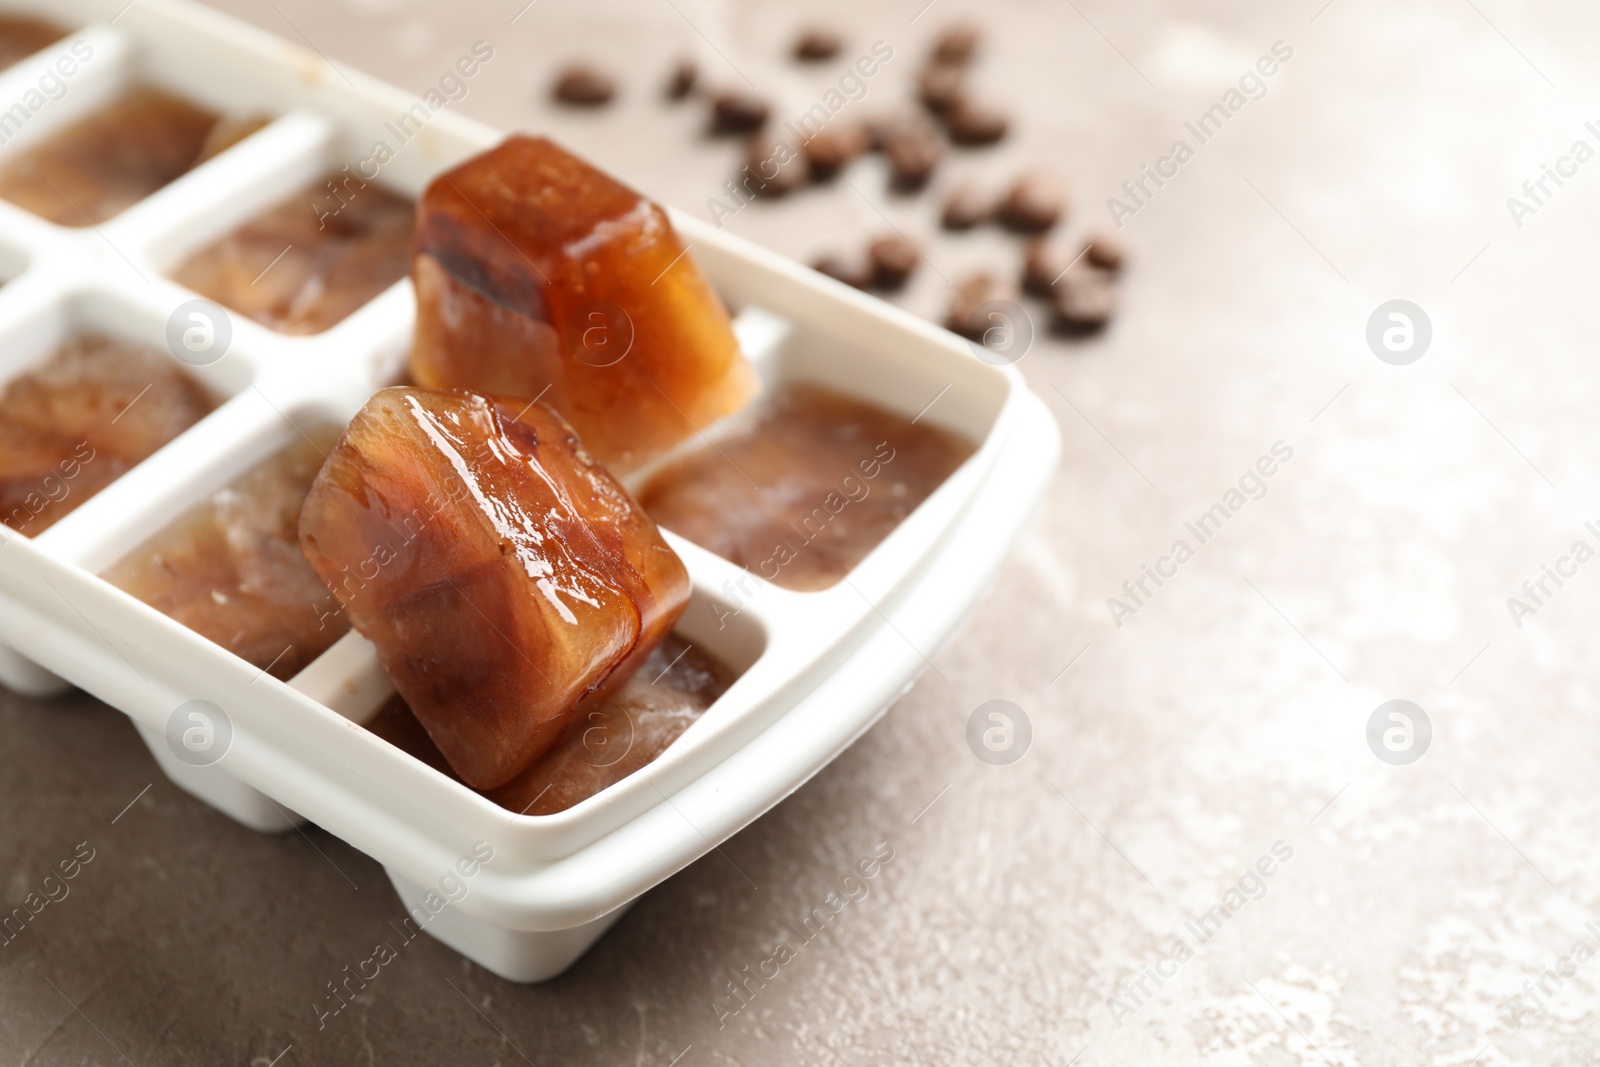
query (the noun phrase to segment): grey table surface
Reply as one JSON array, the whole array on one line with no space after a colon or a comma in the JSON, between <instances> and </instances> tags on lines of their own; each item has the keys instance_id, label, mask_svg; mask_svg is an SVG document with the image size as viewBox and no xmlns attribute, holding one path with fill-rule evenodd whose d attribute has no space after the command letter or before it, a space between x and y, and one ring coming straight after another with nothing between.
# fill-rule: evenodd
<instances>
[{"instance_id":1,"label":"grey table surface","mask_svg":"<svg viewBox=\"0 0 1600 1067\"><path fill-rule=\"evenodd\" d=\"M1122 317L1106 337L1073 344L1042 336L1018 366L1059 418L1066 451L1046 501L989 595L910 693L856 746L756 825L649 894L568 973L542 986L513 986L423 938L341 1012L318 1025L324 986L383 940L402 910L378 865L320 831L267 837L244 830L166 783L122 715L82 695L41 703L0 696L0 893L9 909L82 842L93 852L69 892L0 951L0 1060L17 1063L923 1064L1594 1064L1600 1044L1600 857L1595 848L1600 658L1583 651L1600 609L1600 568L1562 562L1598 517L1593 233L1600 229L1600 163L1592 163L1600 12L1575 0L1325 0L1217 5L1191 0L1018 0L791 4L718 0L225 0L219 7L419 93L477 39L496 52L457 109L499 126L548 132L663 201L703 214L737 164L738 148L702 137L700 109L663 106L655 91L676 56L695 52L719 85L749 80L797 112L821 94L837 70L799 71L783 55L797 24L820 17L846 30L849 57L881 38L895 49L854 113L901 105L932 33L963 14L991 25L979 84L1014 109L1014 135L997 150L952 158L928 197L890 197L875 161L859 163L846 184L739 211L728 228L798 258L852 247L890 223L925 242L930 263L900 302L933 315L963 272L1015 262L1014 238L936 234L937 193L965 174L998 179L1031 162L1071 176L1077 229L1110 225L1108 199L1183 139L1195 152L1122 221L1133 255ZM881 845L894 856L821 935L739 1006L727 990ZM968 715L991 698L1015 701L1032 721L1032 748L1009 767L980 763L964 741ZM543 89L560 61L586 55L620 75L621 102L594 116L552 110ZM1415 301L1432 321L1431 347L1406 367L1379 361L1365 338L1370 315L1394 297ZM1380 761L1366 739L1369 716L1391 698L1424 708L1432 742L1409 766ZM1294 54L1203 145L1186 129L1280 40ZM1204 545L1186 530L1275 446L1291 454ZM1548 565L1573 571L1519 618L1507 603ZM1569 173L1516 213L1507 203L1548 164ZM1149 564L1177 573L1134 603L1121 589ZM1160 561L1180 538L1196 550L1181 566Z\"/></svg>"}]
</instances>

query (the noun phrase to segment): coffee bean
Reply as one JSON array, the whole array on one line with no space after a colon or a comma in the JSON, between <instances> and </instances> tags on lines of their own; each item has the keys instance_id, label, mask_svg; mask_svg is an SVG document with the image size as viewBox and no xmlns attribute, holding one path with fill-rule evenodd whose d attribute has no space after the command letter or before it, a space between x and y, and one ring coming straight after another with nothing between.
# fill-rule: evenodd
<instances>
[{"instance_id":1,"label":"coffee bean","mask_svg":"<svg viewBox=\"0 0 1600 1067\"><path fill-rule=\"evenodd\" d=\"M1082 273L1071 272L1055 286L1051 299L1054 315L1053 326L1058 332L1070 335L1086 335L1102 330L1111 320L1117 310L1118 296L1114 280L1103 272L1086 271Z\"/></svg>"},{"instance_id":2,"label":"coffee bean","mask_svg":"<svg viewBox=\"0 0 1600 1067\"><path fill-rule=\"evenodd\" d=\"M940 63L963 64L970 62L977 52L980 39L979 31L975 27L962 25L949 28L936 39L932 52L933 58Z\"/></svg>"},{"instance_id":3,"label":"coffee bean","mask_svg":"<svg viewBox=\"0 0 1600 1067\"><path fill-rule=\"evenodd\" d=\"M872 275L868 266L859 260L833 255L824 255L814 260L811 265L813 269L827 276L857 289L866 290L871 283Z\"/></svg>"},{"instance_id":4,"label":"coffee bean","mask_svg":"<svg viewBox=\"0 0 1600 1067\"><path fill-rule=\"evenodd\" d=\"M1014 231L1024 233L1041 233L1055 226L1066 212L1066 194L1060 183L1051 175L1043 172L1032 172L1022 176L1014 183L1002 201L998 213L1001 222Z\"/></svg>"},{"instance_id":5,"label":"coffee bean","mask_svg":"<svg viewBox=\"0 0 1600 1067\"><path fill-rule=\"evenodd\" d=\"M869 135L864 126L843 122L824 127L803 143L802 150L809 164L811 179L819 182L831 180L851 162L866 151L869 145Z\"/></svg>"},{"instance_id":6,"label":"coffee bean","mask_svg":"<svg viewBox=\"0 0 1600 1067\"><path fill-rule=\"evenodd\" d=\"M685 59L676 64L666 84L664 92L666 97L671 100L680 100L688 96L694 89L698 78L698 69L692 61Z\"/></svg>"},{"instance_id":7,"label":"coffee bean","mask_svg":"<svg viewBox=\"0 0 1600 1067\"><path fill-rule=\"evenodd\" d=\"M910 192L918 190L925 186L943 157L944 151L943 141L937 130L924 122L916 121L904 121L885 129L881 135L884 151L889 165L892 187L899 191Z\"/></svg>"},{"instance_id":8,"label":"coffee bean","mask_svg":"<svg viewBox=\"0 0 1600 1067\"><path fill-rule=\"evenodd\" d=\"M871 242L868 249L868 255L872 268L873 284L876 288L893 291L904 287L918 266L921 256L916 246L903 236L895 234L881 237Z\"/></svg>"},{"instance_id":9,"label":"coffee bean","mask_svg":"<svg viewBox=\"0 0 1600 1067\"><path fill-rule=\"evenodd\" d=\"M930 111L941 115L949 113L965 101L966 93L966 76L963 68L954 64L934 63L924 68L918 76L918 98Z\"/></svg>"},{"instance_id":10,"label":"coffee bean","mask_svg":"<svg viewBox=\"0 0 1600 1067\"><path fill-rule=\"evenodd\" d=\"M952 291L945 322L946 328L970 340L981 341L985 333L993 324L988 318L981 315L979 309L989 301L1005 298L1008 292L993 274L980 272L969 276L956 285Z\"/></svg>"},{"instance_id":11,"label":"coffee bean","mask_svg":"<svg viewBox=\"0 0 1600 1067\"><path fill-rule=\"evenodd\" d=\"M719 133L750 133L764 126L770 114L770 107L765 100L751 93L739 90L729 90L718 93L712 100L713 119L712 124L713 131Z\"/></svg>"},{"instance_id":12,"label":"coffee bean","mask_svg":"<svg viewBox=\"0 0 1600 1067\"><path fill-rule=\"evenodd\" d=\"M615 81L603 72L588 64L574 64L564 69L558 76L551 90L554 100L567 105L585 107L601 106L611 101L615 93Z\"/></svg>"},{"instance_id":13,"label":"coffee bean","mask_svg":"<svg viewBox=\"0 0 1600 1067\"><path fill-rule=\"evenodd\" d=\"M1009 120L1004 113L993 107L962 99L944 117L947 130L953 143L965 146L983 146L993 144L1003 139L1009 130Z\"/></svg>"},{"instance_id":14,"label":"coffee bean","mask_svg":"<svg viewBox=\"0 0 1600 1067\"><path fill-rule=\"evenodd\" d=\"M796 59L808 62L824 61L837 55L842 47L842 40L839 34L829 30L818 28L813 28L802 33L795 43L793 53Z\"/></svg>"},{"instance_id":15,"label":"coffee bean","mask_svg":"<svg viewBox=\"0 0 1600 1067\"><path fill-rule=\"evenodd\" d=\"M970 183L959 186L951 192L945 203L941 217L941 224L946 230L957 231L969 230L993 218L996 208L995 198L977 184Z\"/></svg>"},{"instance_id":16,"label":"coffee bean","mask_svg":"<svg viewBox=\"0 0 1600 1067\"><path fill-rule=\"evenodd\" d=\"M1044 238L1039 238L1029 242L1025 250L1022 277L1022 289L1034 296L1049 297L1053 295L1054 288L1074 261L1066 252L1063 247Z\"/></svg>"},{"instance_id":17,"label":"coffee bean","mask_svg":"<svg viewBox=\"0 0 1600 1067\"><path fill-rule=\"evenodd\" d=\"M756 135L747 142L745 168L739 183L761 197L780 198L805 185L809 179L805 157L784 142Z\"/></svg>"},{"instance_id":18,"label":"coffee bean","mask_svg":"<svg viewBox=\"0 0 1600 1067\"><path fill-rule=\"evenodd\" d=\"M1092 237L1086 245L1084 254L1087 262L1098 268L1113 272L1120 271L1126 263L1127 253L1121 242L1107 235L1100 234Z\"/></svg>"}]
</instances>

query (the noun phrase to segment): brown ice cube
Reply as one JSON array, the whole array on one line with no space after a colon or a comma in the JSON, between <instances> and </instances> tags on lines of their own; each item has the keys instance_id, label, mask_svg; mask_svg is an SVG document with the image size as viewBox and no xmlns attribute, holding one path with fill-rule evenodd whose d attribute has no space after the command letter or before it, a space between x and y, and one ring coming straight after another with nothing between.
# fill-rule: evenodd
<instances>
[{"instance_id":1,"label":"brown ice cube","mask_svg":"<svg viewBox=\"0 0 1600 1067\"><path fill-rule=\"evenodd\" d=\"M809 592L833 585L856 565L947 478L974 451L971 443L952 433L817 386L796 384L779 391L751 428L683 457L654 476L639 494L640 503L657 523L783 588Z\"/></svg>"},{"instance_id":2,"label":"brown ice cube","mask_svg":"<svg viewBox=\"0 0 1600 1067\"><path fill-rule=\"evenodd\" d=\"M128 91L108 105L14 156L0 168L0 196L56 224L77 227L93 225L107 220L189 171L199 162L219 115L172 94L149 86Z\"/></svg>"},{"instance_id":3,"label":"brown ice cube","mask_svg":"<svg viewBox=\"0 0 1600 1067\"><path fill-rule=\"evenodd\" d=\"M412 364L413 380L428 388L466 388L493 395L540 397L567 417L596 458L622 473L745 404L755 380L737 345L727 313L658 206L545 139L516 136L434 180L420 203L413 277L419 302Z\"/></svg>"},{"instance_id":4,"label":"brown ice cube","mask_svg":"<svg viewBox=\"0 0 1600 1067\"><path fill-rule=\"evenodd\" d=\"M217 401L167 354L118 340L86 334L67 343L42 365L12 380L0 394L0 523L29 536L37 536L116 478L186 430L214 408Z\"/></svg>"},{"instance_id":5,"label":"brown ice cube","mask_svg":"<svg viewBox=\"0 0 1600 1067\"><path fill-rule=\"evenodd\" d=\"M56 24L39 18L18 14L0 15L0 68L10 67L21 60L37 53L65 36L68 30Z\"/></svg>"},{"instance_id":6,"label":"brown ice cube","mask_svg":"<svg viewBox=\"0 0 1600 1067\"><path fill-rule=\"evenodd\" d=\"M301 506L335 436L329 431L296 442L212 494L133 550L102 575L106 580L278 679L291 679L350 629L338 605L307 562L299 548L298 525Z\"/></svg>"},{"instance_id":7,"label":"brown ice cube","mask_svg":"<svg viewBox=\"0 0 1600 1067\"><path fill-rule=\"evenodd\" d=\"M509 783L486 794L495 802L517 814L544 815L566 810L654 761L731 686L736 672L710 654L671 633L632 676L611 698L589 707L573 719L558 744ZM368 726L374 733L443 773L453 775L448 765L403 700L397 697L384 706Z\"/></svg>"},{"instance_id":8,"label":"brown ice cube","mask_svg":"<svg viewBox=\"0 0 1600 1067\"><path fill-rule=\"evenodd\" d=\"M476 789L503 785L556 743L584 702L599 699L622 682L667 634L687 603L689 584L685 568L652 523L555 411L537 402L495 399L463 390L435 391L400 387L377 392L346 429L310 491L301 515L300 543L313 568L343 605L351 624L375 645L380 662L457 773Z\"/></svg>"},{"instance_id":9,"label":"brown ice cube","mask_svg":"<svg viewBox=\"0 0 1600 1067\"><path fill-rule=\"evenodd\" d=\"M313 334L331 327L406 275L410 259L414 214L413 202L354 176L335 172L190 256L173 274L174 279L221 304L271 328L289 334Z\"/></svg>"}]
</instances>

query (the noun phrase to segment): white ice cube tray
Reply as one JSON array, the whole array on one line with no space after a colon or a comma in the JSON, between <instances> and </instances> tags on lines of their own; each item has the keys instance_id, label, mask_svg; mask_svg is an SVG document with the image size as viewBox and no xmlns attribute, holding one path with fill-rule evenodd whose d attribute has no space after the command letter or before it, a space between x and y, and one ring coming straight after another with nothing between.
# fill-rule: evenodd
<instances>
[{"instance_id":1,"label":"white ice cube tray","mask_svg":"<svg viewBox=\"0 0 1600 1067\"><path fill-rule=\"evenodd\" d=\"M317 425L343 426L370 394L402 373L415 315L411 285L404 280L322 335L289 338L236 315L226 356L192 372L227 400L215 412L34 539L0 530L0 655L0 681L19 692L43 696L71 682L131 717L166 773L182 788L256 830L287 831L307 818L381 862L418 925L490 970L519 982L549 978L574 961L637 896L715 847L799 786L857 738L913 680L982 592L1044 487L1060 446L1052 419L1012 367L991 365L951 334L684 215L672 216L699 265L734 309L740 338L768 390L783 381L812 380L976 439L979 450L842 583L802 595L773 586L667 531L693 578L694 598L678 632L743 673L724 696L653 764L559 815L514 815L384 742L361 726L393 692L368 643L353 633L284 684L104 582L95 575L194 503ZM154 84L218 109L269 112L273 123L100 227L67 230L0 203L0 384L27 370L80 330L112 334L164 351L168 316L194 295L165 276L186 254L342 165L360 160L417 99L187 0L5 0L0 9L38 14L77 27L62 43L0 74L0 110L23 97L76 41L93 48L62 97L29 114L0 159L79 119L134 83ZM500 133L444 110L383 169L379 182L414 198L439 171L497 143ZM220 761L200 768L177 759L166 738L176 708L203 699L223 708L232 736Z\"/></svg>"}]
</instances>

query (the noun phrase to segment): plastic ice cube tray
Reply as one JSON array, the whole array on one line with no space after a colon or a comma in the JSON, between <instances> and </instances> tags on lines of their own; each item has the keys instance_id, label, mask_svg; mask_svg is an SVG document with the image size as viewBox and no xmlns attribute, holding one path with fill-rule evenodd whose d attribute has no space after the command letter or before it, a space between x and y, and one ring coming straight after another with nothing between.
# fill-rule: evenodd
<instances>
[{"instance_id":1,"label":"plastic ice cube tray","mask_svg":"<svg viewBox=\"0 0 1600 1067\"><path fill-rule=\"evenodd\" d=\"M251 828L284 832L309 819L381 862L420 927L499 975L526 982L551 977L575 960L636 897L716 846L799 786L859 736L914 679L982 592L1043 489L1060 447L1052 419L1012 367L993 365L951 334L684 215L672 216L696 260L734 309L739 337L767 389L787 380L811 380L958 431L981 443L974 455L843 582L804 595L775 587L667 532L693 577L694 597L679 631L743 673L725 695L654 763L570 810L542 817L515 816L382 741L361 726L393 692L369 645L353 632L288 683L278 681L100 580L96 574L186 508L316 424L343 425L373 391L401 374L415 315L411 285L403 280L324 334L289 338L235 315L226 356L193 372L228 400L208 417L36 538L0 532L0 681L27 695L78 685L128 714L175 783ZM135 82L154 84L218 109L267 111L271 124L97 228L58 228L0 200L0 383L28 369L76 331L99 331L164 350L169 315L194 295L165 276L183 256L341 165L359 160L418 99L186 0L8 0L0 8L40 14L75 27L61 44L0 73L0 119L76 41L93 49L61 94L14 123L0 160L92 111ZM380 183L416 197L432 175L495 143L501 134L443 109L381 170ZM181 761L167 739L178 708L199 699L223 708L215 763Z\"/></svg>"}]
</instances>

